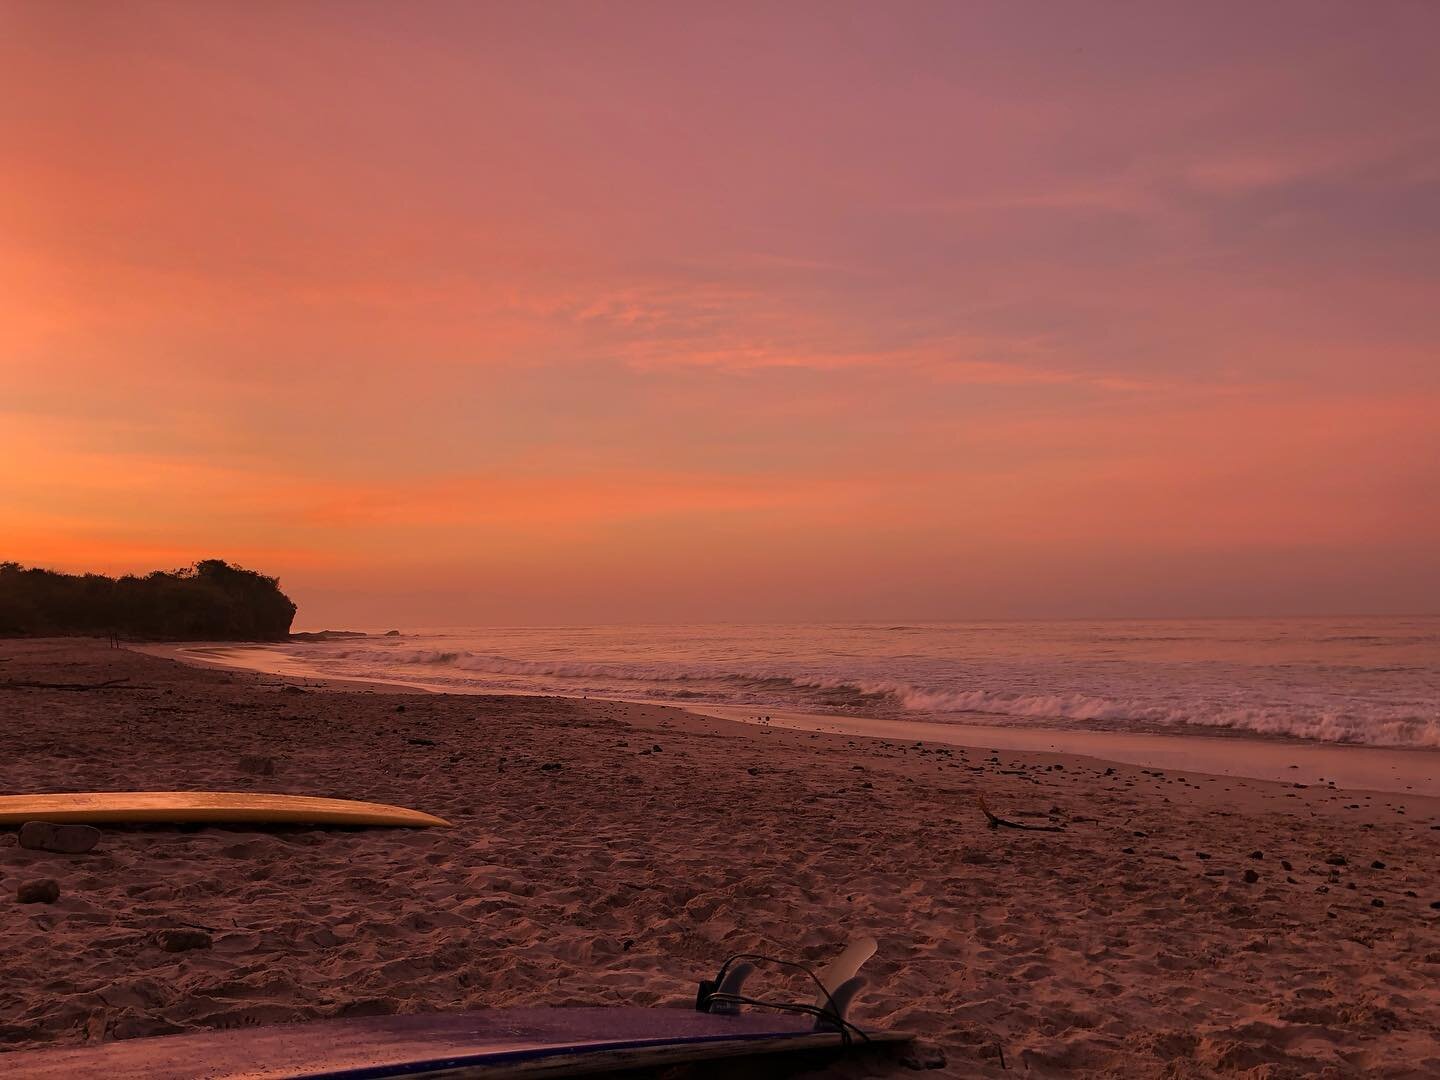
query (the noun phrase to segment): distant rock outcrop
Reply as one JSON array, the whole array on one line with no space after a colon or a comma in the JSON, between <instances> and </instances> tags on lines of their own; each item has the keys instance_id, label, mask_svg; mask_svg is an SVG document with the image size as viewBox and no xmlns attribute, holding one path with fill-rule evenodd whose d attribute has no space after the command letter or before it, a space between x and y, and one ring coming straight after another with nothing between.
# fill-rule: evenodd
<instances>
[{"instance_id":1,"label":"distant rock outcrop","mask_svg":"<svg viewBox=\"0 0 1440 1080\"><path fill-rule=\"evenodd\" d=\"M285 640L297 607L280 589L278 579L209 558L187 568L114 578L96 574L72 575L0 561L0 636L107 636L146 640Z\"/></svg>"},{"instance_id":2,"label":"distant rock outcrop","mask_svg":"<svg viewBox=\"0 0 1440 1080\"><path fill-rule=\"evenodd\" d=\"M369 635L364 632L326 629L321 631L311 632L298 632L289 634L289 640L297 642L319 642L365 637Z\"/></svg>"}]
</instances>

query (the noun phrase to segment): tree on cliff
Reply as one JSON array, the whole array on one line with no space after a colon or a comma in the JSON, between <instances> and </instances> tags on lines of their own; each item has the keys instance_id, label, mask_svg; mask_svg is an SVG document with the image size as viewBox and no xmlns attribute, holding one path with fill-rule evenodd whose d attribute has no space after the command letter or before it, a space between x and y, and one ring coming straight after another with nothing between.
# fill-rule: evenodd
<instances>
[{"instance_id":1,"label":"tree on cliff","mask_svg":"<svg viewBox=\"0 0 1440 1080\"><path fill-rule=\"evenodd\" d=\"M277 640L286 638L297 607L280 589L277 579L209 558L186 568L115 579L97 574L72 575L0 561L0 635L109 635L155 640Z\"/></svg>"}]
</instances>

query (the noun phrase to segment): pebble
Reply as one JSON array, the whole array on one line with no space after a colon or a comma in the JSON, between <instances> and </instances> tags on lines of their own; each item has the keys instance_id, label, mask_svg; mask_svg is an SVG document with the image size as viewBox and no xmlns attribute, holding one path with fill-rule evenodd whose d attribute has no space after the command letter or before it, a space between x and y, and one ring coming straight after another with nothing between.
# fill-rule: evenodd
<instances>
[{"instance_id":1,"label":"pebble","mask_svg":"<svg viewBox=\"0 0 1440 1080\"><path fill-rule=\"evenodd\" d=\"M1345 856L1337 854L1332 854L1325 859L1326 865L1339 866L1343 866L1348 864Z\"/></svg>"},{"instance_id":2,"label":"pebble","mask_svg":"<svg viewBox=\"0 0 1440 1080\"><path fill-rule=\"evenodd\" d=\"M276 768L273 758L261 755L247 755L240 758L237 764L238 771L259 776L271 776L275 774Z\"/></svg>"},{"instance_id":3,"label":"pebble","mask_svg":"<svg viewBox=\"0 0 1440 1080\"><path fill-rule=\"evenodd\" d=\"M1249 858L1255 860L1261 860L1265 857L1262 851L1257 850L1250 853Z\"/></svg>"},{"instance_id":4,"label":"pebble","mask_svg":"<svg viewBox=\"0 0 1440 1080\"><path fill-rule=\"evenodd\" d=\"M60 893L58 882L53 879L43 879L22 883L17 890L17 901L21 903L53 903L58 900Z\"/></svg>"},{"instance_id":5,"label":"pebble","mask_svg":"<svg viewBox=\"0 0 1440 1080\"><path fill-rule=\"evenodd\" d=\"M1374 860L1371 864L1371 869L1382 870L1386 868L1386 864L1382 861L1378 860Z\"/></svg>"},{"instance_id":6,"label":"pebble","mask_svg":"<svg viewBox=\"0 0 1440 1080\"><path fill-rule=\"evenodd\" d=\"M165 951L174 953L198 949L209 949L212 945L211 935L205 931L190 929L167 929L157 932L155 939L160 948Z\"/></svg>"},{"instance_id":7,"label":"pebble","mask_svg":"<svg viewBox=\"0 0 1440 1080\"><path fill-rule=\"evenodd\" d=\"M97 828L81 824L59 824L41 821L31 821L23 824L19 831L18 843L22 848L66 854L82 854L90 851L99 843L102 834Z\"/></svg>"},{"instance_id":8,"label":"pebble","mask_svg":"<svg viewBox=\"0 0 1440 1080\"><path fill-rule=\"evenodd\" d=\"M1380 908L1385 906L1383 899L1373 897L1370 903L1372 907Z\"/></svg>"},{"instance_id":9,"label":"pebble","mask_svg":"<svg viewBox=\"0 0 1440 1080\"><path fill-rule=\"evenodd\" d=\"M1243 878L1244 882L1252 884L1258 882L1259 878L1259 874L1254 869L1247 869L1244 873Z\"/></svg>"},{"instance_id":10,"label":"pebble","mask_svg":"<svg viewBox=\"0 0 1440 1080\"><path fill-rule=\"evenodd\" d=\"M1293 867L1291 863L1286 860L1282 860L1281 865L1282 869L1288 872L1293 871Z\"/></svg>"}]
</instances>

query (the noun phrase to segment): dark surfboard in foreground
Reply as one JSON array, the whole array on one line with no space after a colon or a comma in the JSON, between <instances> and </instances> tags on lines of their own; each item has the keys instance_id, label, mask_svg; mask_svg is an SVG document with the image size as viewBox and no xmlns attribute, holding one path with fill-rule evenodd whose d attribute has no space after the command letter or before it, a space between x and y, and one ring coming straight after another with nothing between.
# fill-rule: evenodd
<instances>
[{"instance_id":1,"label":"dark surfboard in foreground","mask_svg":"<svg viewBox=\"0 0 1440 1080\"><path fill-rule=\"evenodd\" d=\"M728 1015L664 1008L581 1008L491 1009L459 1013L354 1018L129 1040L88 1047L25 1051L2 1056L0 1066L9 1080L75 1080L92 1077L121 1080L375 1080L404 1077L410 1080L497 1080L504 1077L572 1076L804 1051L839 1051L848 1041L838 1030L817 1030L810 1017L748 1013ZM870 1044L897 1044L907 1040L898 1034L868 1032ZM850 1047L865 1046L866 1039L852 1035Z\"/></svg>"}]
</instances>

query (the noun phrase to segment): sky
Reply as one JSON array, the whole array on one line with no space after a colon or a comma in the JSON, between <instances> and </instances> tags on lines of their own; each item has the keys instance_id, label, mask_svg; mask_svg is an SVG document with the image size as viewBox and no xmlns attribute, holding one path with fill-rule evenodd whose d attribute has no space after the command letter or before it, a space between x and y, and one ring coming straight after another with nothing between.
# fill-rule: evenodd
<instances>
[{"instance_id":1,"label":"sky","mask_svg":"<svg viewBox=\"0 0 1440 1080\"><path fill-rule=\"evenodd\" d=\"M0 0L0 558L70 570L147 571L216 556L279 575L305 627L1438 612L1440 598L1440 4L1276 2L613 3L127 2Z\"/></svg>"}]
</instances>

